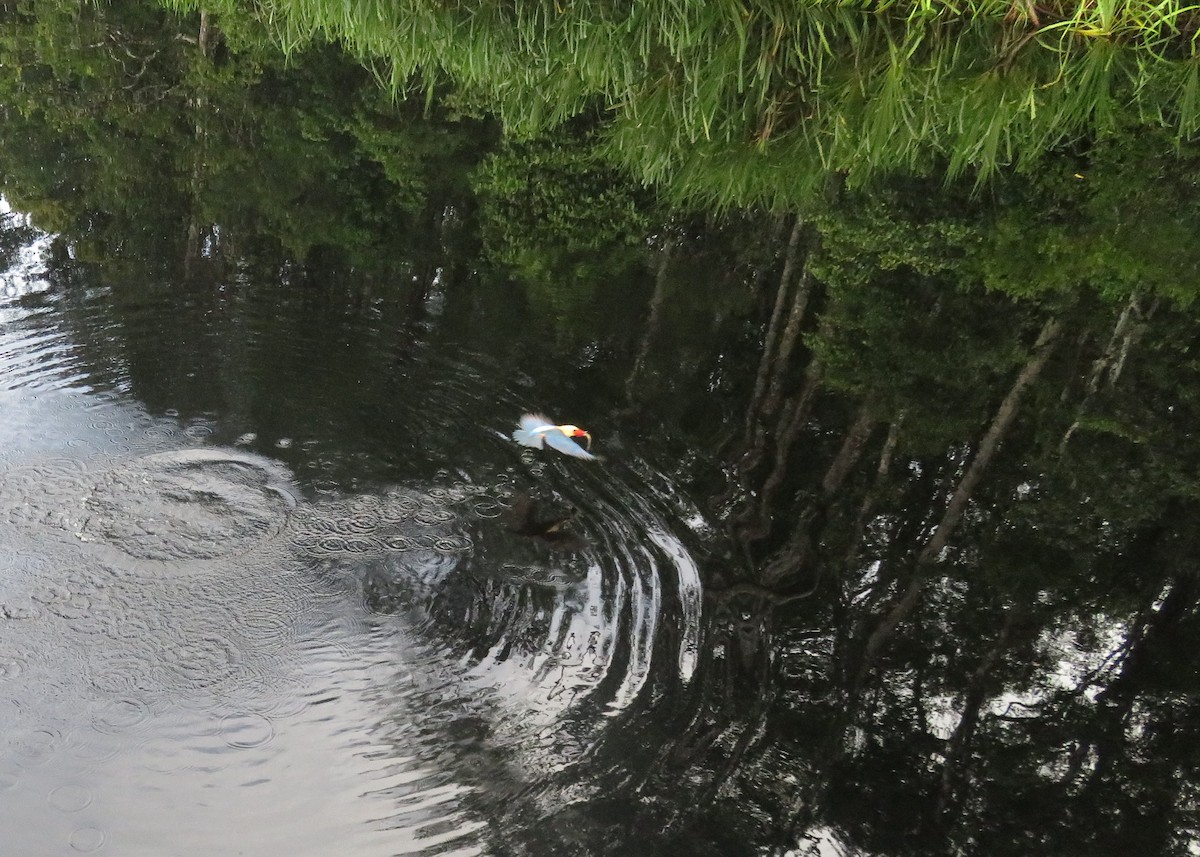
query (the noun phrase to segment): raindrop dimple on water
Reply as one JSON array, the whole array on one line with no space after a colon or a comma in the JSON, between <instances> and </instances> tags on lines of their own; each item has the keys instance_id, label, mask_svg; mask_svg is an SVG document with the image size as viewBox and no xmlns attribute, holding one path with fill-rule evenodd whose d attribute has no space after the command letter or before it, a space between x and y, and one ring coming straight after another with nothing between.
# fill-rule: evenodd
<instances>
[{"instance_id":1,"label":"raindrop dimple on water","mask_svg":"<svg viewBox=\"0 0 1200 857\"><path fill-rule=\"evenodd\" d=\"M78 812L88 807L93 802L93 796L91 790L84 786L72 783L67 783L54 788L49 794L49 801L56 808L64 812Z\"/></svg>"},{"instance_id":2,"label":"raindrop dimple on water","mask_svg":"<svg viewBox=\"0 0 1200 857\"><path fill-rule=\"evenodd\" d=\"M193 424L185 428L183 432L185 436L194 441L201 441L206 439L213 435L214 430L211 426L204 424Z\"/></svg>"},{"instance_id":3,"label":"raindrop dimple on water","mask_svg":"<svg viewBox=\"0 0 1200 857\"><path fill-rule=\"evenodd\" d=\"M249 714L227 715L221 719L219 729L221 737L228 746L238 749L250 749L266 745L275 738L275 728L273 722L266 716L254 713Z\"/></svg>"},{"instance_id":4,"label":"raindrop dimple on water","mask_svg":"<svg viewBox=\"0 0 1200 857\"><path fill-rule=\"evenodd\" d=\"M105 832L100 828L92 826L85 826L74 829L69 838L70 845L73 849L82 853L91 853L102 848L107 838Z\"/></svg>"},{"instance_id":5,"label":"raindrop dimple on water","mask_svg":"<svg viewBox=\"0 0 1200 857\"><path fill-rule=\"evenodd\" d=\"M149 718L149 709L147 705L139 700L132 698L123 698L106 703L103 709L93 717L93 727L99 731L106 732L120 732L137 726Z\"/></svg>"},{"instance_id":6,"label":"raindrop dimple on water","mask_svg":"<svg viewBox=\"0 0 1200 857\"><path fill-rule=\"evenodd\" d=\"M13 739L10 743L20 761L28 765L38 765L48 760L55 752L61 743L61 736L49 730L38 730Z\"/></svg>"}]
</instances>

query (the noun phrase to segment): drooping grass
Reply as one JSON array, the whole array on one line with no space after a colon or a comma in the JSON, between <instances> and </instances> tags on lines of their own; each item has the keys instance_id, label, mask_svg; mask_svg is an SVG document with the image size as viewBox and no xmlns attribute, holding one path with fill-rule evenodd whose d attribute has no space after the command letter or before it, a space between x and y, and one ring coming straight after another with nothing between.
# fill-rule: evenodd
<instances>
[{"instance_id":1,"label":"drooping grass","mask_svg":"<svg viewBox=\"0 0 1200 857\"><path fill-rule=\"evenodd\" d=\"M1046 149L1103 135L1118 123L1147 122L1170 127L1183 139L1200 128L1200 6L1165 0L1064 0L1035 6L1031 0L797 0L646 0L626 4L594 0L258 0L260 12L287 50L321 38L337 39L365 58L387 61L386 82L398 92L440 81L453 84L467 99L498 116L514 134L534 134L598 104L609 112L609 151L646 180L726 205L794 200L832 170L858 181L880 171L941 169L983 177L1006 165L1034 162ZM199 0L162 0L179 9L195 8ZM239 0L210 0L207 9L232 8Z\"/></svg>"}]
</instances>

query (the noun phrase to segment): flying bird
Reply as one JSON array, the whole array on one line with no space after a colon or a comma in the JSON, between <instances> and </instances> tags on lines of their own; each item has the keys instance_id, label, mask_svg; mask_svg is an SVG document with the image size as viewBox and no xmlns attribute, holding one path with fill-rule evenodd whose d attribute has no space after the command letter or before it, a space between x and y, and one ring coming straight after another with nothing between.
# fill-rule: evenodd
<instances>
[{"instance_id":1,"label":"flying bird","mask_svg":"<svg viewBox=\"0 0 1200 857\"><path fill-rule=\"evenodd\" d=\"M575 442L574 438L581 437L585 438L589 450L591 443L591 436L587 431L570 424L557 425L541 414L524 414L519 421L520 428L513 433L513 440L522 445L540 449L547 445L564 454L578 458L596 460L595 456Z\"/></svg>"}]
</instances>

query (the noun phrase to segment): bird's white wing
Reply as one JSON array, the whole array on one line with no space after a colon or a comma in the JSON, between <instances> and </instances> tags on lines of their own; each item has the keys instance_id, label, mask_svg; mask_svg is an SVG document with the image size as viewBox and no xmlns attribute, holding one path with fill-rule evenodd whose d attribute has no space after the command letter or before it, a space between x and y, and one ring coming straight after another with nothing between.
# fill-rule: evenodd
<instances>
[{"instance_id":1,"label":"bird's white wing","mask_svg":"<svg viewBox=\"0 0 1200 857\"><path fill-rule=\"evenodd\" d=\"M556 450L570 456L585 459L594 460L596 457L575 442L575 441L556 429L544 433L545 443Z\"/></svg>"},{"instance_id":2,"label":"bird's white wing","mask_svg":"<svg viewBox=\"0 0 1200 857\"><path fill-rule=\"evenodd\" d=\"M543 429L556 425L544 416L539 414L523 414L519 420L520 428L513 433L513 440L522 445L539 449L543 448L543 440L546 432L542 431L534 433L536 429Z\"/></svg>"}]
</instances>

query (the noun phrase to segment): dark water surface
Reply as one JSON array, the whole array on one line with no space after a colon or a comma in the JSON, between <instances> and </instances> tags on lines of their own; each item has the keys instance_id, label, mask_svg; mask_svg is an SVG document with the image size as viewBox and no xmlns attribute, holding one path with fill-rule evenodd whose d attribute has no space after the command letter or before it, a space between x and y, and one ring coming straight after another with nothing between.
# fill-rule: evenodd
<instances>
[{"instance_id":1,"label":"dark water surface","mask_svg":"<svg viewBox=\"0 0 1200 857\"><path fill-rule=\"evenodd\" d=\"M1033 475L1019 470L1012 497L983 494L959 543L910 579L926 581L920 607L887 629L885 619L913 585L898 575L928 543L952 482L924 490L931 457L909 459L905 489L887 497L830 489L826 511L779 514L777 523L822 540L802 577L738 555L709 488L728 468L716 448L682 442L694 426L736 422L687 359L686 317L670 321L641 371L636 362L654 277L614 278L594 310L573 309L592 335L562 329L501 280L397 277L390 281L205 258L189 266L144 255L133 268L74 260L70 243L31 230L4 275L0 325L0 853L158 855L659 855L1030 853L1189 853L1195 766L1197 618L1191 507L1175 499L1121 532L1136 511L1135 471L1118 480L1086 461L1065 500L1026 519ZM524 411L543 410L591 429L600 462L517 447L508 436ZM802 466L829 484L846 447L837 410L807 427ZM1183 442L1169 447L1172 479L1189 467ZM567 519L543 538L519 533L532 522ZM630 408L633 381L665 393ZM694 296L705 282L685 259L678 266ZM795 536L776 557L806 556ZM731 370L714 344L713 378ZM953 442L945 458L959 473L964 460Z\"/></svg>"},{"instance_id":2,"label":"dark water surface","mask_svg":"<svg viewBox=\"0 0 1200 857\"><path fill-rule=\"evenodd\" d=\"M506 437L523 409L548 406L481 355L432 345L419 324L395 324L385 300L338 316L325 303L256 283L190 289L180 283L118 297L101 283L64 289L45 280L34 249L8 275L0 312L0 543L0 709L5 727L0 763L0 822L7 854L497 854L521 813L548 817L588 796L586 777L554 785L631 706L647 706L648 687L686 689L696 669L700 611L699 571L679 535L688 511L666 480L628 448L602 464L556 459L516 447ZM575 551L512 534L505 517L518 494L536 496L547 509L574 507ZM153 375L136 377L124 352L130 348Z\"/></svg>"}]
</instances>

